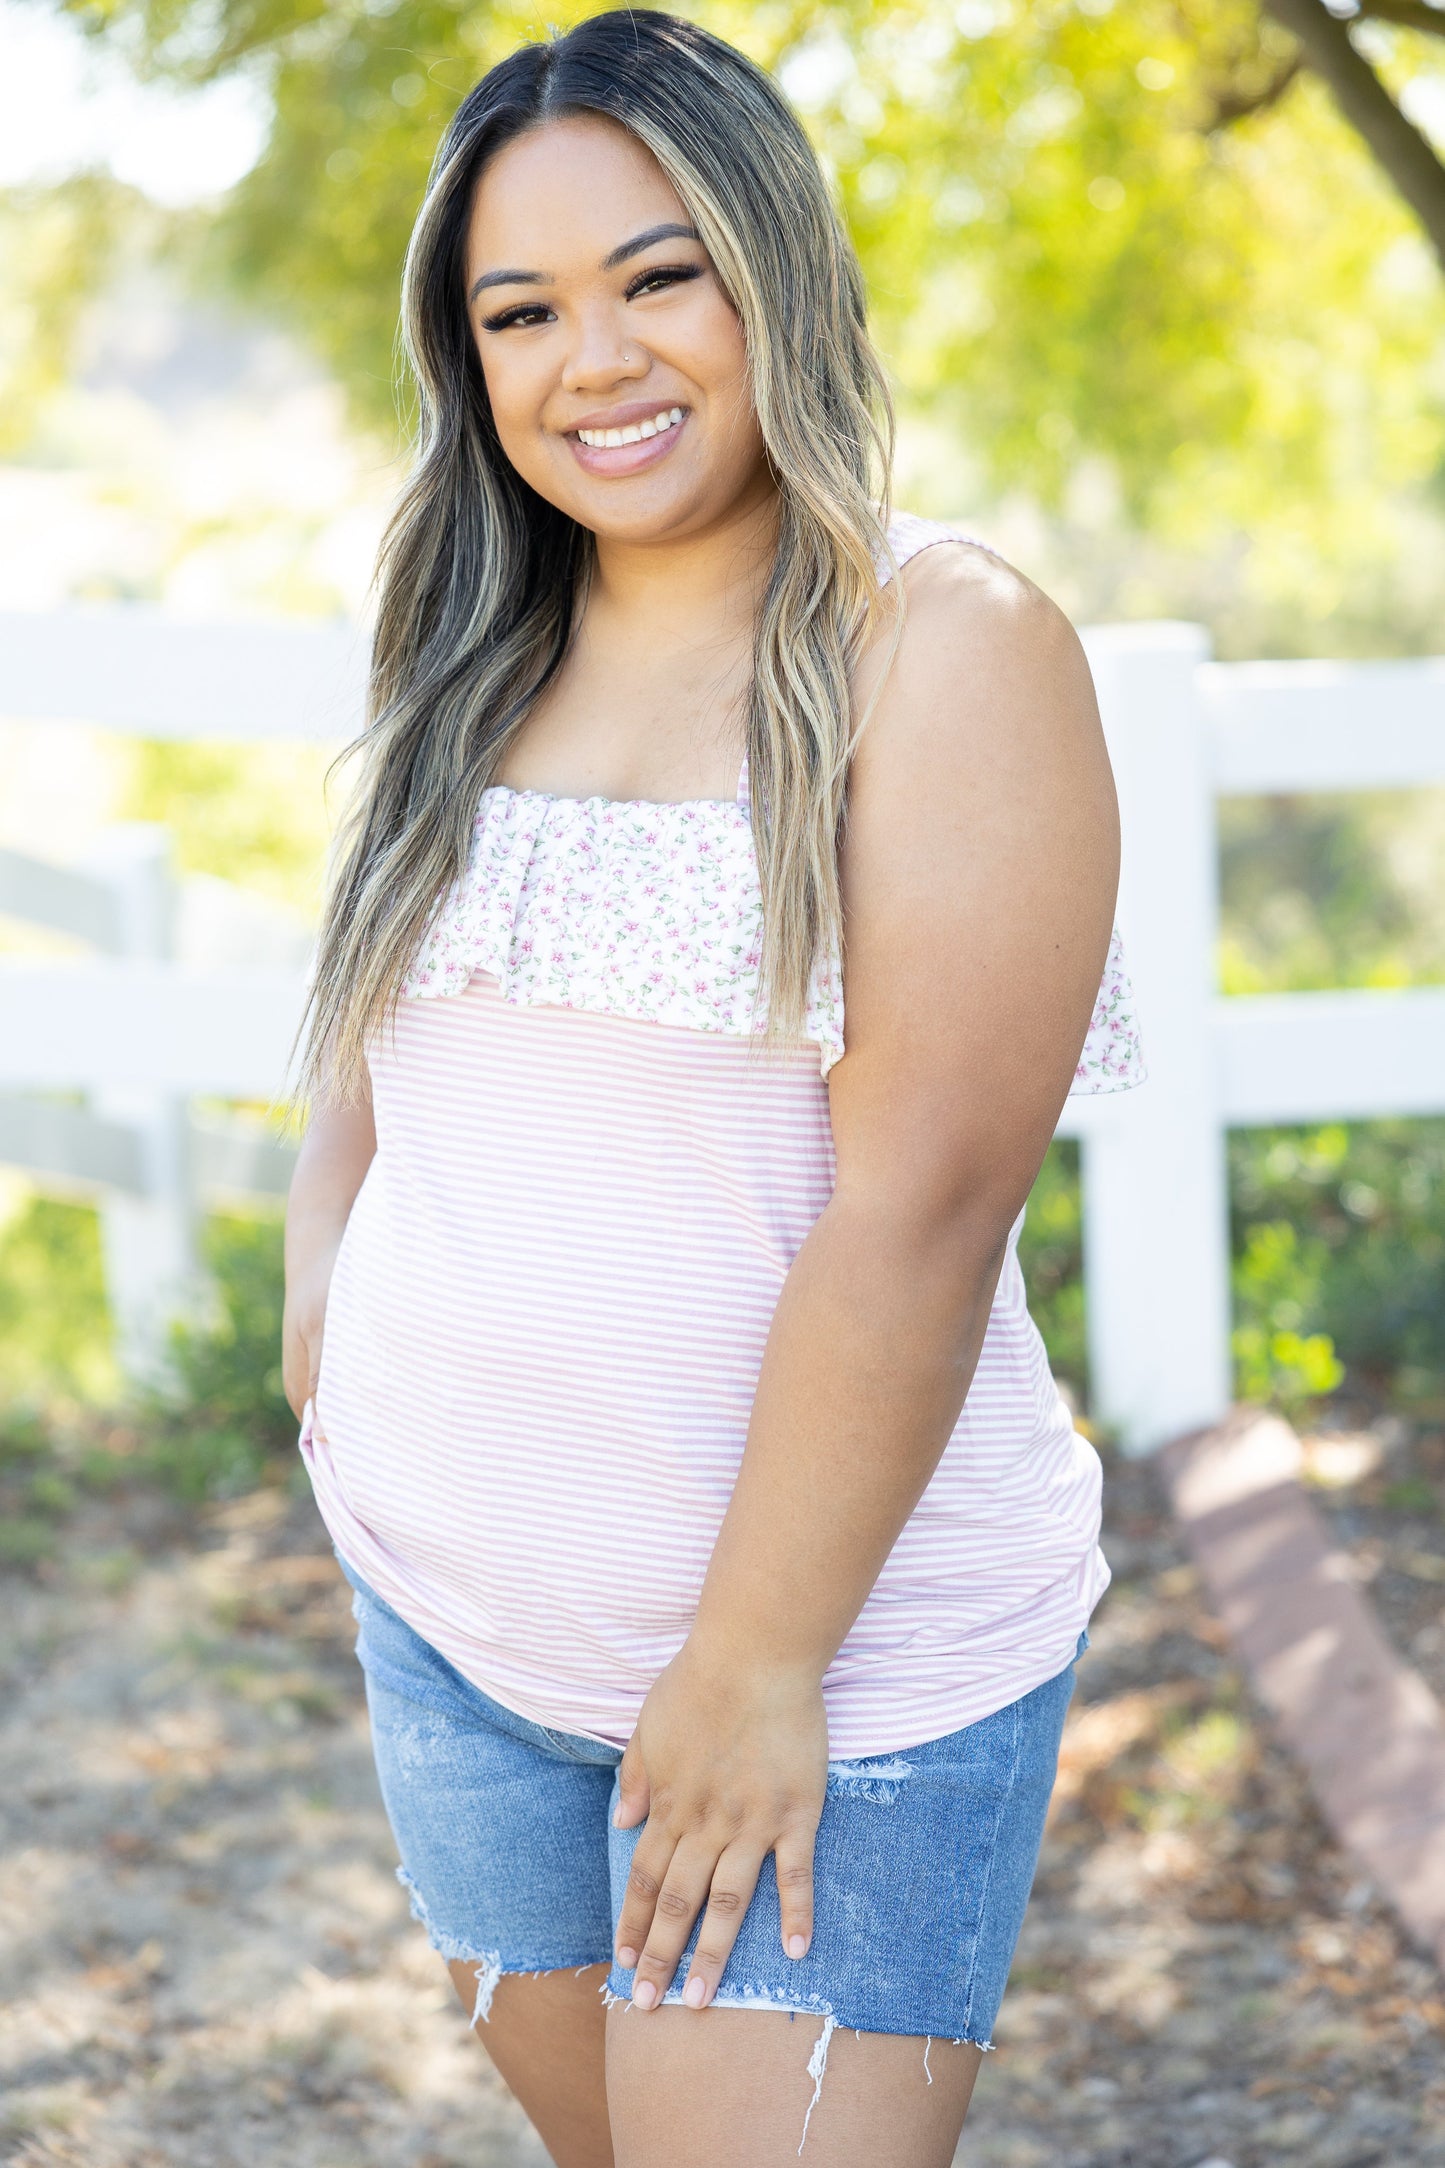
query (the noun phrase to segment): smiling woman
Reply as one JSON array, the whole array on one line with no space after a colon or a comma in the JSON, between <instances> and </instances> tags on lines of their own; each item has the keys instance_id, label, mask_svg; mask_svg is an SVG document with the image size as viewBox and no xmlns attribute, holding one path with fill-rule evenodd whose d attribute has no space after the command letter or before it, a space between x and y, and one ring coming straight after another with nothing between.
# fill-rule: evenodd
<instances>
[{"instance_id":1,"label":"smiling woman","mask_svg":"<svg viewBox=\"0 0 1445 2168\"><path fill-rule=\"evenodd\" d=\"M888 514L888 408L853 256L801 129L771 83L731 48L669 16L620 10L511 57L465 100L440 150L407 265L405 318L424 422L417 467L384 546L365 780L331 885L310 1028L316 1102L288 1217L287 1379L317 1497L354 1591L379 1774L415 1910L560 2168L729 2160L775 2168L806 2144L826 2168L943 2168L952 2158L1027 1901L1074 1665L1107 1570L1098 1549L1100 1464L1053 1388L1015 1255L1022 1207L1068 1091L1117 1090L1140 1074L1130 994L1111 929L1117 843L1111 782L1086 667L1068 624L1024 578L944 528Z\"/></svg>"}]
</instances>

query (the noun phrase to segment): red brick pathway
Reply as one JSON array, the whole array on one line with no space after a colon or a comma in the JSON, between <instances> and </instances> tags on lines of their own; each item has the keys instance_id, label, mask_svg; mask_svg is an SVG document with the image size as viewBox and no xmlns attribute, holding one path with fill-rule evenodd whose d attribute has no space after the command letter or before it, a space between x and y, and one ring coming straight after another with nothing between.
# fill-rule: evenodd
<instances>
[{"instance_id":1,"label":"red brick pathway","mask_svg":"<svg viewBox=\"0 0 1445 2168\"><path fill-rule=\"evenodd\" d=\"M1423 1681L1392 1647L1300 1482L1301 1448L1295 1432L1280 1418L1241 1408L1214 1429L1174 1442L1161 1456L1177 1514L1216 1610L1283 1738L1305 1766L1325 1817L1411 1934L1445 1968L1445 1714Z\"/></svg>"}]
</instances>

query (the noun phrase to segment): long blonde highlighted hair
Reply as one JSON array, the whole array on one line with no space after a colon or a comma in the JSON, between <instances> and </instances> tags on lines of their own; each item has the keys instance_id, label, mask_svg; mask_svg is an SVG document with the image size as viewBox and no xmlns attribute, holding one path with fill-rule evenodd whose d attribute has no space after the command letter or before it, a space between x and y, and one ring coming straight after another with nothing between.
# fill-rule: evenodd
<instances>
[{"instance_id":1,"label":"long blonde highlighted hair","mask_svg":"<svg viewBox=\"0 0 1445 2168\"><path fill-rule=\"evenodd\" d=\"M303 1091L346 1099L362 1084L367 1044L390 1016L407 970L442 900L467 863L478 801L533 703L561 666L585 595L592 535L524 483L499 445L466 312L463 253L476 182L492 155L523 132L561 115L596 114L625 126L653 155L686 207L744 328L755 411L781 503L775 560L757 615L746 737L763 908L762 1009L769 1037L798 1036L820 947L842 943L837 859L855 731L848 688L853 662L878 616L893 430L887 383L868 334L862 273L801 125L769 77L724 41L667 13L619 9L588 19L563 37L522 48L489 72L462 103L440 145L408 251L403 286L403 341L418 392L418 454L381 546L367 726L355 748L365 766L340 838L324 913L305 1034Z\"/></svg>"}]
</instances>

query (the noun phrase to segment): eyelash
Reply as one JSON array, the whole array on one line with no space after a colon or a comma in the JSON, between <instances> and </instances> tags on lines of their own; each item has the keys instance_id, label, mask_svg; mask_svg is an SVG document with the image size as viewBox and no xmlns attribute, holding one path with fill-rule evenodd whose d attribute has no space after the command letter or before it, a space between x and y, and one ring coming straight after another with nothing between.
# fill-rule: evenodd
<instances>
[{"instance_id":1,"label":"eyelash","mask_svg":"<svg viewBox=\"0 0 1445 2168\"><path fill-rule=\"evenodd\" d=\"M629 300L637 297L656 282L661 281L667 286L684 283L701 276L700 267L694 265L655 266L637 276L625 289L625 298ZM539 303L520 303L483 319L483 328L489 332L495 332L542 317L547 305Z\"/></svg>"}]
</instances>

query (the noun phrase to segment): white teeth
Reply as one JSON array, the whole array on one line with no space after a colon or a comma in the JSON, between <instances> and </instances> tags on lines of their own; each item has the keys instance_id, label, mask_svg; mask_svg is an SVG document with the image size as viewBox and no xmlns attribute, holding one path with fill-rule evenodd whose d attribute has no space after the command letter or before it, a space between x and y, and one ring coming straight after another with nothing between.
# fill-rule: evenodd
<instances>
[{"instance_id":1,"label":"white teeth","mask_svg":"<svg viewBox=\"0 0 1445 2168\"><path fill-rule=\"evenodd\" d=\"M581 442L591 447L613 447L645 440L680 424L683 418L683 411L679 406L659 412L652 420L618 429L579 429L576 433Z\"/></svg>"}]
</instances>

